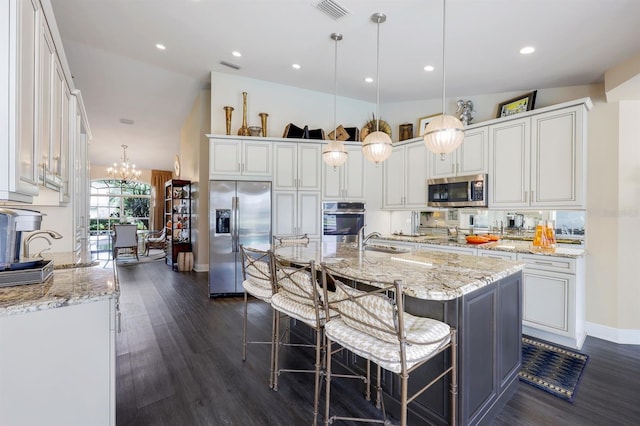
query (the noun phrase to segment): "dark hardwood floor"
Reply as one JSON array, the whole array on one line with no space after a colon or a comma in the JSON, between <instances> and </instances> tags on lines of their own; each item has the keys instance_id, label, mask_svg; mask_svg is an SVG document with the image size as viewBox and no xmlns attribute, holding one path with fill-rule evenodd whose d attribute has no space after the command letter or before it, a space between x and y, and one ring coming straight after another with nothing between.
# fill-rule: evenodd
<instances>
[{"instance_id":1,"label":"dark hardwood floor","mask_svg":"<svg viewBox=\"0 0 640 426\"><path fill-rule=\"evenodd\" d=\"M312 418L313 390L313 376L302 374L286 374L282 376L279 392L268 389L269 349L267 345L250 345L246 363L241 361L242 298L208 299L207 273L173 273L162 261L119 267L121 291L122 332L116 336L117 352L116 368L117 374L117 425L309 425ZM591 355L573 404L519 382L517 393L501 411L493 425L640 425L640 345L618 345L589 337L581 351ZM335 409L343 414L376 416L377 410L356 391L353 385L336 382L331 391ZM271 322L270 311L264 303L252 300L249 309L250 327L254 337L264 341L268 338ZM285 353L285 362L312 365L312 354Z\"/></svg>"}]
</instances>

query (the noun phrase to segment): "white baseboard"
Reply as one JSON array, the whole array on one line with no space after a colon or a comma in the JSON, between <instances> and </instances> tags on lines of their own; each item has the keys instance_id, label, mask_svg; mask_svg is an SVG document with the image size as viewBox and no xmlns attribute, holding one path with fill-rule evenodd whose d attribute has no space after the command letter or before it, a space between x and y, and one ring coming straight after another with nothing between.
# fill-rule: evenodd
<instances>
[{"instance_id":1,"label":"white baseboard","mask_svg":"<svg viewBox=\"0 0 640 426\"><path fill-rule=\"evenodd\" d=\"M629 344L640 345L640 330L626 329L619 329L595 323L586 322L585 327L588 335L605 340L620 344Z\"/></svg>"},{"instance_id":2,"label":"white baseboard","mask_svg":"<svg viewBox=\"0 0 640 426\"><path fill-rule=\"evenodd\" d=\"M198 272L208 272L209 270L209 268L208 263L206 264L194 264L193 269L193 271Z\"/></svg>"}]
</instances>

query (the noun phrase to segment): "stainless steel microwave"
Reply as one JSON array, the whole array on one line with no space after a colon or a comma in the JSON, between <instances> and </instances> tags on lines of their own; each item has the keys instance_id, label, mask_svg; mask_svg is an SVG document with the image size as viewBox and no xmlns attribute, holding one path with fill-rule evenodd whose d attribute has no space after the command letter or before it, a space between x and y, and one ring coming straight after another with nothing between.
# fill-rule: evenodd
<instances>
[{"instance_id":1,"label":"stainless steel microwave","mask_svg":"<svg viewBox=\"0 0 640 426\"><path fill-rule=\"evenodd\" d=\"M460 176L427 180L427 205L434 207L488 207L487 186L487 174L477 174L479 175Z\"/></svg>"}]
</instances>

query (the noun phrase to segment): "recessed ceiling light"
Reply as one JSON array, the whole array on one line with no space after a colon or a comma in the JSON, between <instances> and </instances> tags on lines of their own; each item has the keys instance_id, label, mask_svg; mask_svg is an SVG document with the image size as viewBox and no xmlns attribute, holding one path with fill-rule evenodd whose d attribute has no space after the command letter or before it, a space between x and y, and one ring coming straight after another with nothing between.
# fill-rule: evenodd
<instances>
[{"instance_id":1,"label":"recessed ceiling light","mask_svg":"<svg viewBox=\"0 0 640 426\"><path fill-rule=\"evenodd\" d=\"M301 69L301 66L299 64L295 63L293 65L292 63L292 68L297 69L295 70Z\"/></svg>"},{"instance_id":2,"label":"recessed ceiling light","mask_svg":"<svg viewBox=\"0 0 640 426\"><path fill-rule=\"evenodd\" d=\"M367 83L371 83L375 80L374 79L370 77L367 77L363 80Z\"/></svg>"},{"instance_id":3,"label":"recessed ceiling light","mask_svg":"<svg viewBox=\"0 0 640 426\"><path fill-rule=\"evenodd\" d=\"M162 44L159 44L159 43L155 45L157 49L161 50L165 50L166 48L166 46Z\"/></svg>"},{"instance_id":4,"label":"recessed ceiling light","mask_svg":"<svg viewBox=\"0 0 640 426\"><path fill-rule=\"evenodd\" d=\"M534 52L535 52L535 48L531 46L529 46L521 48L519 52L522 54L530 54Z\"/></svg>"},{"instance_id":5,"label":"recessed ceiling light","mask_svg":"<svg viewBox=\"0 0 640 426\"><path fill-rule=\"evenodd\" d=\"M426 71L429 72L434 71L434 67L430 65L428 65L423 68L425 72Z\"/></svg>"},{"instance_id":6,"label":"recessed ceiling light","mask_svg":"<svg viewBox=\"0 0 640 426\"><path fill-rule=\"evenodd\" d=\"M237 51L233 51L232 54L235 57L241 57L242 55L241 53Z\"/></svg>"}]
</instances>

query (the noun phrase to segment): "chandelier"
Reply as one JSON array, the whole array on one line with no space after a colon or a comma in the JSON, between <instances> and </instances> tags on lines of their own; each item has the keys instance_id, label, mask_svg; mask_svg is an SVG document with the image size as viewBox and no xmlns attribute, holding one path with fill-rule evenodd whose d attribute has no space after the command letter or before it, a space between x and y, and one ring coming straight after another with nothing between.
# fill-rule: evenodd
<instances>
[{"instance_id":1,"label":"chandelier","mask_svg":"<svg viewBox=\"0 0 640 426\"><path fill-rule=\"evenodd\" d=\"M120 163L114 163L112 167L107 167L107 173L109 177L114 180L120 180L124 182L135 181L140 178L142 172L139 170L137 170L135 164L129 164L129 160L126 154L127 145L121 145L123 149L123 154L120 159Z\"/></svg>"}]
</instances>

